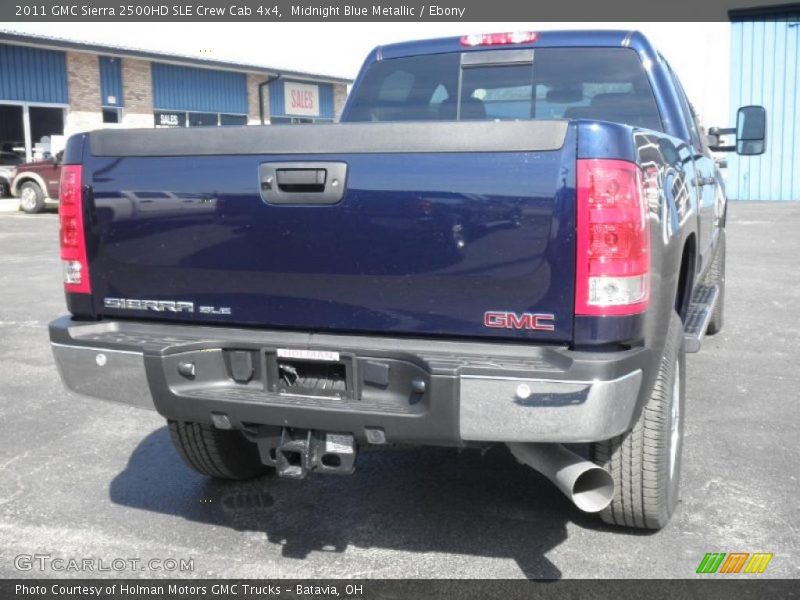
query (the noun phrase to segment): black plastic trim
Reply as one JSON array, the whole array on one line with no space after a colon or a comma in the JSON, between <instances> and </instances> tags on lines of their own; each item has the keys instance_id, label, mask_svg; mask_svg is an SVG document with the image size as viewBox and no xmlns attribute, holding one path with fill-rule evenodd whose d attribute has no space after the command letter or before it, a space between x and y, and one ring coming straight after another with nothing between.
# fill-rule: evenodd
<instances>
[{"instance_id":1,"label":"black plastic trim","mask_svg":"<svg viewBox=\"0 0 800 600\"><path fill-rule=\"evenodd\" d=\"M311 127L257 126L218 128L192 128L124 130L99 130L89 134L91 153L96 156L116 157L135 156L187 156L277 154L357 154L380 153L499 152L556 151L563 146L569 121L547 120L526 121L503 121L371 123L322 124Z\"/></svg>"},{"instance_id":2,"label":"black plastic trim","mask_svg":"<svg viewBox=\"0 0 800 600\"><path fill-rule=\"evenodd\" d=\"M599 346L611 344L633 344L641 342L644 337L644 330L645 314L636 315L595 317L591 316L575 316L573 333L575 346Z\"/></svg>"},{"instance_id":3,"label":"black plastic trim","mask_svg":"<svg viewBox=\"0 0 800 600\"><path fill-rule=\"evenodd\" d=\"M83 155L85 142L87 138L87 134L83 133L70 136L67 141L62 160L62 164L67 165L77 165L83 163Z\"/></svg>"},{"instance_id":4,"label":"black plastic trim","mask_svg":"<svg viewBox=\"0 0 800 600\"><path fill-rule=\"evenodd\" d=\"M66 302L68 311L73 315L83 317L94 318L95 313L91 294L66 293Z\"/></svg>"}]
</instances>

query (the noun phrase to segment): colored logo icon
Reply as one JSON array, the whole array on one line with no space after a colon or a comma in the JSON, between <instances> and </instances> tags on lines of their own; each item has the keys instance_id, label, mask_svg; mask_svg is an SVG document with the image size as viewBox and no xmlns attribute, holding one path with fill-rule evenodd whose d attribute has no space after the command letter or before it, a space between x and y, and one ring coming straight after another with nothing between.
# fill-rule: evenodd
<instances>
[{"instance_id":1,"label":"colored logo icon","mask_svg":"<svg viewBox=\"0 0 800 600\"><path fill-rule=\"evenodd\" d=\"M773 556L773 553L706 553L697 568L696 572L703 574L739 574L743 573L752 574L759 574L764 572Z\"/></svg>"}]
</instances>

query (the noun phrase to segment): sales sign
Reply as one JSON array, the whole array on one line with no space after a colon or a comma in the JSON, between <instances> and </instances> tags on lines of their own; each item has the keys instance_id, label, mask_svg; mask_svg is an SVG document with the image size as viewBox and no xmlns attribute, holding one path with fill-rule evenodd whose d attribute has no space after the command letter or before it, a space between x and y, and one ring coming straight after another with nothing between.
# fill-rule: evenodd
<instances>
[{"instance_id":1,"label":"sales sign","mask_svg":"<svg viewBox=\"0 0 800 600\"><path fill-rule=\"evenodd\" d=\"M320 116L319 103L319 87L315 85L291 82L284 82L284 100L285 112L287 115L310 116Z\"/></svg>"}]
</instances>

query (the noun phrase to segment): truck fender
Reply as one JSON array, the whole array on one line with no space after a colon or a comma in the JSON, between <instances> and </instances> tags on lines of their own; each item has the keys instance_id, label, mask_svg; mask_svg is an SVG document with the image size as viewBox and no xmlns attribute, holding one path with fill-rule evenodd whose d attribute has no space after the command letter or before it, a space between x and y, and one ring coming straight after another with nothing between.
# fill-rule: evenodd
<instances>
[{"instance_id":1,"label":"truck fender","mask_svg":"<svg viewBox=\"0 0 800 600\"><path fill-rule=\"evenodd\" d=\"M32 172L24 172L15 177L11 185L11 195L18 198L18 190L21 185L27 181L34 181L41 189L45 198L46 199L50 199L47 192L47 187L42 177L36 173Z\"/></svg>"}]
</instances>

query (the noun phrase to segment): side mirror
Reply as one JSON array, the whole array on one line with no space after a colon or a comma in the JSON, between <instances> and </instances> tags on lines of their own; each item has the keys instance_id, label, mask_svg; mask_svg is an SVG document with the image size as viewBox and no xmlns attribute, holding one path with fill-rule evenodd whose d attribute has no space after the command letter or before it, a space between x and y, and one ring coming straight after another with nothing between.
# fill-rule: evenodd
<instances>
[{"instance_id":1,"label":"side mirror","mask_svg":"<svg viewBox=\"0 0 800 600\"><path fill-rule=\"evenodd\" d=\"M706 143L711 149L715 149L721 146L722 144L721 136L723 135L719 127L710 127L706 135Z\"/></svg>"},{"instance_id":2,"label":"side mirror","mask_svg":"<svg viewBox=\"0 0 800 600\"><path fill-rule=\"evenodd\" d=\"M727 128L713 127L709 128L706 138L709 149L716 152L736 151L739 155L759 155L764 153L766 149L766 111L763 106L751 105L739 108L737 115L737 124L735 128ZM736 141L735 145L731 145L723 139L735 134Z\"/></svg>"},{"instance_id":3,"label":"side mirror","mask_svg":"<svg viewBox=\"0 0 800 600\"><path fill-rule=\"evenodd\" d=\"M766 134L766 112L764 107L752 105L739 108L737 114L736 137L736 153L742 155L759 155L764 153L766 146L765 142Z\"/></svg>"}]
</instances>

